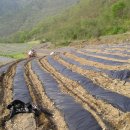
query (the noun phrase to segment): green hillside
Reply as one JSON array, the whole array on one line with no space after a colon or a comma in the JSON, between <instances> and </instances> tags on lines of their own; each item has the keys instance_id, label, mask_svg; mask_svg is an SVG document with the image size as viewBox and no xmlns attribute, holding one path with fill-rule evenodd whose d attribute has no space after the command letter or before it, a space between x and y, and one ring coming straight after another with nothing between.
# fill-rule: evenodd
<instances>
[{"instance_id":1,"label":"green hillside","mask_svg":"<svg viewBox=\"0 0 130 130\"><path fill-rule=\"evenodd\" d=\"M24 42L29 40L40 39L46 39L50 41L62 41L64 42L72 40L81 39L85 39L102 36L105 35L111 35L121 33L123 33L130 30L130 1L128 0L81 0L78 4L67 10L60 15L55 16L53 17L49 17L44 20L31 30L29 31L23 31L16 34L8 40L15 42Z\"/></svg>"}]
</instances>

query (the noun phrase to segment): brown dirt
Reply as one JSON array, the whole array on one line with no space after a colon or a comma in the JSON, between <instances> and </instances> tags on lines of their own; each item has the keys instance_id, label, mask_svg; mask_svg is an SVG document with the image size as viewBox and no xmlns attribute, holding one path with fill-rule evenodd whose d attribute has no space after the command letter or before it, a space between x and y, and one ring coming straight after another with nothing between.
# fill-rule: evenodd
<instances>
[{"instance_id":1,"label":"brown dirt","mask_svg":"<svg viewBox=\"0 0 130 130\"><path fill-rule=\"evenodd\" d=\"M0 78L0 97L1 95L0 102L0 113L2 113L3 109L3 103L2 105L4 93L3 81L4 75L1 75ZM0 115L0 130L2 129L2 115Z\"/></svg>"},{"instance_id":2,"label":"brown dirt","mask_svg":"<svg viewBox=\"0 0 130 130\"><path fill-rule=\"evenodd\" d=\"M6 130L35 130L36 128L36 124L34 114L33 113L31 114L19 114L17 115L6 123Z\"/></svg>"},{"instance_id":3,"label":"brown dirt","mask_svg":"<svg viewBox=\"0 0 130 130\"><path fill-rule=\"evenodd\" d=\"M103 36L96 38L87 40L73 41L72 42L70 45L71 46L78 47L76 48L82 47L82 48L86 46L95 46L93 47L100 45L107 45L111 46L120 44L125 43L126 43L130 42L130 36L129 31L128 33L113 35Z\"/></svg>"},{"instance_id":4,"label":"brown dirt","mask_svg":"<svg viewBox=\"0 0 130 130\"><path fill-rule=\"evenodd\" d=\"M10 111L6 109L7 105L12 101L12 86L13 78L15 74L15 70L16 66L17 63L15 63L10 67L9 68L7 74L4 75L1 85L2 85L2 91L0 91L4 94L0 95L3 97L1 97L2 101L0 111L2 114L0 116L0 120L1 124L0 122L1 126L0 124L1 129L4 129L1 127L5 127L3 125L4 122L3 122L7 117L8 119L9 112Z\"/></svg>"},{"instance_id":5,"label":"brown dirt","mask_svg":"<svg viewBox=\"0 0 130 130\"><path fill-rule=\"evenodd\" d=\"M4 94L4 89L3 84L4 74L1 74L0 77L0 97L1 95L0 101L0 105L2 103Z\"/></svg>"}]
</instances>

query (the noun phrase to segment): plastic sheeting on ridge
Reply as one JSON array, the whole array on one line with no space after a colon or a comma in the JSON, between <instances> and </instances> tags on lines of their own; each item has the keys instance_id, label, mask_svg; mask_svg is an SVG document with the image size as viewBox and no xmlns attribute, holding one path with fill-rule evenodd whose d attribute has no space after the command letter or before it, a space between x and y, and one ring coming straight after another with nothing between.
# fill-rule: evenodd
<instances>
[{"instance_id":1,"label":"plastic sheeting on ridge","mask_svg":"<svg viewBox=\"0 0 130 130\"><path fill-rule=\"evenodd\" d=\"M92 70L98 72L103 72L105 70L98 68L97 68L93 66L86 65L82 65L78 62L74 60L64 56L65 55L60 55L60 56L62 59L70 64L76 65L81 68L83 69Z\"/></svg>"},{"instance_id":2,"label":"plastic sheeting on ridge","mask_svg":"<svg viewBox=\"0 0 130 130\"><path fill-rule=\"evenodd\" d=\"M102 63L107 65L111 65L115 66L120 65L129 64L125 62L120 62L116 61L106 60L104 59L91 56L89 56L76 52L71 53L79 57L92 61Z\"/></svg>"},{"instance_id":3,"label":"plastic sheeting on ridge","mask_svg":"<svg viewBox=\"0 0 130 130\"><path fill-rule=\"evenodd\" d=\"M129 52L125 50L126 51L119 51L124 54L130 55L130 52Z\"/></svg>"},{"instance_id":4,"label":"plastic sheeting on ridge","mask_svg":"<svg viewBox=\"0 0 130 130\"><path fill-rule=\"evenodd\" d=\"M11 58L2 56L0 56L0 62L5 63L9 63L16 60L16 59Z\"/></svg>"},{"instance_id":5,"label":"plastic sheeting on ridge","mask_svg":"<svg viewBox=\"0 0 130 130\"><path fill-rule=\"evenodd\" d=\"M105 73L109 75L107 76L111 76L110 77L115 79L126 80L126 82L128 78L129 80L130 76L130 70L122 70L118 71L114 70L110 70L112 71L108 71Z\"/></svg>"},{"instance_id":6,"label":"plastic sheeting on ridge","mask_svg":"<svg viewBox=\"0 0 130 130\"><path fill-rule=\"evenodd\" d=\"M56 106L64 115L65 120L70 130L101 130L101 128L93 116L87 111L79 104L75 102L73 98L67 94L62 93L59 88L58 85L58 84L54 78L47 72L40 68L40 67L37 62L33 60L31 63L32 65L32 70L37 74L45 89L45 91L48 97L54 102Z\"/></svg>"},{"instance_id":7,"label":"plastic sheeting on ridge","mask_svg":"<svg viewBox=\"0 0 130 130\"><path fill-rule=\"evenodd\" d=\"M114 79L118 79L127 81L128 78L130 78L130 70L109 70L105 69L97 68L93 66L83 65L78 62L74 60L64 56L65 55L60 55L60 56L62 59L70 64L76 65L77 66L83 69L92 70L96 72L102 72L106 74L110 77Z\"/></svg>"},{"instance_id":8,"label":"plastic sheeting on ridge","mask_svg":"<svg viewBox=\"0 0 130 130\"><path fill-rule=\"evenodd\" d=\"M31 99L29 91L27 87L26 82L24 76L24 66L27 61L21 61L21 62L17 64L16 71L16 73L14 77L13 86L13 101L18 100L19 100L26 104L31 102Z\"/></svg>"},{"instance_id":9,"label":"plastic sheeting on ridge","mask_svg":"<svg viewBox=\"0 0 130 130\"><path fill-rule=\"evenodd\" d=\"M104 50L111 53L117 53L130 55L130 52L129 52L125 50L124 51L118 50Z\"/></svg>"},{"instance_id":10,"label":"plastic sheeting on ridge","mask_svg":"<svg viewBox=\"0 0 130 130\"><path fill-rule=\"evenodd\" d=\"M121 56L112 54L108 54L96 52L92 52L85 50L80 50L83 52L89 54L100 56L111 58L113 58L121 60L126 60L130 59L130 57L128 56Z\"/></svg>"},{"instance_id":11,"label":"plastic sheeting on ridge","mask_svg":"<svg viewBox=\"0 0 130 130\"><path fill-rule=\"evenodd\" d=\"M92 95L97 98L101 99L107 102L108 103L112 104L113 106L123 111L124 112L129 112L130 110L130 98L127 97L114 92L112 92L108 90L106 90L95 84L89 79L88 78L81 75L75 72L72 72L72 71L61 64L53 59L53 58L48 56L47 59L50 65L52 65L55 69L68 78L70 78L72 80L76 81L83 86L83 88L87 91Z\"/></svg>"},{"instance_id":12,"label":"plastic sheeting on ridge","mask_svg":"<svg viewBox=\"0 0 130 130\"><path fill-rule=\"evenodd\" d=\"M9 63L0 67L0 75L7 72L8 68L14 63Z\"/></svg>"}]
</instances>

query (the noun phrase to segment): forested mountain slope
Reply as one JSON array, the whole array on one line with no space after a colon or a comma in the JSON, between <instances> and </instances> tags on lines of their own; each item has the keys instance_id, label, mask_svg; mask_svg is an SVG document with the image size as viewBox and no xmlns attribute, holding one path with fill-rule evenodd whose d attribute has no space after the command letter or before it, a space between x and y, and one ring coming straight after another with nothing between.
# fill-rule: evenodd
<instances>
[{"instance_id":1,"label":"forested mountain slope","mask_svg":"<svg viewBox=\"0 0 130 130\"><path fill-rule=\"evenodd\" d=\"M58 0L21 0L0 0L0 36L7 36L18 31L30 29L34 26L41 20L43 20L46 16L55 15L56 13L60 13L60 11L71 6L73 4L77 2L77 0L62 0L64 1Z\"/></svg>"},{"instance_id":2,"label":"forested mountain slope","mask_svg":"<svg viewBox=\"0 0 130 130\"><path fill-rule=\"evenodd\" d=\"M73 40L85 40L90 38L102 36L107 35L111 35L115 34L124 33L128 31L130 31L130 1L128 0L78 0L74 0L68 1L70 0L62 1L58 0L54 1L50 0L44 0L43 4L43 0L40 0L36 1L31 1L27 6L22 14L20 16L19 14L15 16L14 21L6 20L5 25L7 22L7 24L6 28L2 29L2 34L6 31L3 29L7 29L9 34L9 29L10 29L17 33L14 34L10 37L3 40L3 41L12 42L25 42L31 40L37 39L39 40L46 39L50 41L63 41L67 42ZM17 20L18 24L14 24L16 16L18 18ZM61 11L58 11L63 9L63 7L69 7L68 8L64 10L60 12ZM52 14L57 14L54 16L49 16ZM75 5L71 6L73 3L77 3ZM36 26L32 28L31 29L32 26ZM48 16L45 18L43 17ZM10 24L8 24L9 21ZM22 8L24 7L19 7ZM27 9L28 11L25 10ZM11 26L14 25L16 26ZM17 27L17 31L16 30Z\"/></svg>"}]
</instances>

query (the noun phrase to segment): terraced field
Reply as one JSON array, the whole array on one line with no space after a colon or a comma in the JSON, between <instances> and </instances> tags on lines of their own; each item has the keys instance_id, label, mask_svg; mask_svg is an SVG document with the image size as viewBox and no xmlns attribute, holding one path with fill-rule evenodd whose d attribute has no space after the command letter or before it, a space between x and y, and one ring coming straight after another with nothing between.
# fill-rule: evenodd
<instances>
[{"instance_id":1,"label":"terraced field","mask_svg":"<svg viewBox=\"0 0 130 130\"><path fill-rule=\"evenodd\" d=\"M0 107L0 127L2 130L6 129L7 130L130 130L130 69L129 71L130 63L130 44L122 44L110 46L107 45L91 47L86 47L82 49L70 49L60 50L52 55L44 55L44 50L40 49L39 52L41 57L37 58L27 59L15 61L11 63L5 65L0 68L0 96L1 94L0 102L1 106ZM17 114L8 114L14 110L16 103L19 102L25 104L18 110L22 111L24 109L27 111Z\"/></svg>"}]
</instances>

